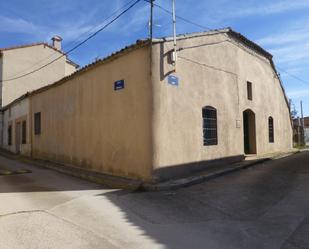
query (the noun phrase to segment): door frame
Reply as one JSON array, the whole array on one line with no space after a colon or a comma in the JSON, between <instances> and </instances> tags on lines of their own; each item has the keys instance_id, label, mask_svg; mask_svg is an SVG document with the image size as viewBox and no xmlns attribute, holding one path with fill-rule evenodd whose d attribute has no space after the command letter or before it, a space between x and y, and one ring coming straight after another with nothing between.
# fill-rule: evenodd
<instances>
[{"instance_id":1,"label":"door frame","mask_svg":"<svg viewBox=\"0 0 309 249\"><path fill-rule=\"evenodd\" d=\"M250 109L246 109L243 113L243 134L244 140L243 138L244 146L244 154L257 154L256 135L256 122L255 113Z\"/></svg>"}]
</instances>

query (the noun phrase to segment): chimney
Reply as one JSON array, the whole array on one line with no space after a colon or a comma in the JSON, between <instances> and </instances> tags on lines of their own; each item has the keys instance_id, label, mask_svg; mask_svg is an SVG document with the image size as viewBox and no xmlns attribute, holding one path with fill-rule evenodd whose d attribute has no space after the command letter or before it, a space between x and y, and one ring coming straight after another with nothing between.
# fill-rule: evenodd
<instances>
[{"instance_id":1,"label":"chimney","mask_svg":"<svg viewBox=\"0 0 309 249\"><path fill-rule=\"evenodd\" d=\"M52 37L52 46L58 50L61 51L62 48L61 47L62 38L61 37L56 35L57 36Z\"/></svg>"}]
</instances>

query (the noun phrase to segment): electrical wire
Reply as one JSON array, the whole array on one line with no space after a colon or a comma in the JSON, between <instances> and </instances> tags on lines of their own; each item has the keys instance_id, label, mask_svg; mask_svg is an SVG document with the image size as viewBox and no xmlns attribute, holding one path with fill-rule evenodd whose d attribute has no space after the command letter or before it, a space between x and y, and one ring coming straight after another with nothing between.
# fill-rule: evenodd
<instances>
[{"instance_id":1,"label":"electrical wire","mask_svg":"<svg viewBox=\"0 0 309 249\"><path fill-rule=\"evenodd\" d=\"M32 71L17 77L14 77L9 79L1 80L0 82L6 82L11 81L22 78L26 76L30 75L48 66L57 61L63 57L66 56L84 44L92 38L98 34L109 26L117 20L123 15L131 9L138 3L142 0L136 0L136 1L123 11L110 21L109 22L82 41L69 50L50 62Z\"/></svg>"},{"instance_id":2,"label":"electrical wire","mask_svg":"<svg viewBox=\"0 0 309 249\"><path fill-rule=\"evenodd\" d=\"M177 18L184 21L188 23L196 26L200 28L210 30L214 30L210 28L205 26L191 21L187 19L180 16L176 15ZM299 81L303 83L304 84L309 85L309 82L307 82L299 77L294 75L283 69L277 66L277 68L281 71L285 72L286 74ZM161 6L155 3L154 2L154 6L155 6L167 13L171 15L172 15L172 12ZM143 0L149 3L151 1L149 0ZM228 41L226 42L230 42L235 45L237 45L230 41Z\"/></svg>"},{"instance_id":3,"label":"electrical wire","mask_svg":"<svg viewBox=\"0 0 309 249\"><path fill-rule=\"evenodd\" d=\"M100 26L104 25L102 24L104 23L110 19L130 4L136 0L132 0L128 2L120 8L118 9L101 22L101 24L97 25L96 26L91 28L85 32L78 36L80 37L76 39L67 44L65 47L68 47L81 40L81 36L82 37L90 33L96 29ZM60 53L55 51L55 52L48 56L40 60L23 70L11 76L12 78L35 67L36 66L41 64L41 63L46 61L53 57L55 55Z\"/></svg>"},{"instance_id":4,"label":"electrical wire","mask_svg":"<svg viewBox=\"0 0 309 249\"><path fill-rule=\"evenodd\" d=\"M180 20L182 20L188 23L196 26L202 29L203 30L214 30L210 28L199 24L191 21L190 20L185 18L178 15L176 15L176 18ZM152 4L157 7L167 13L171 15L173 14L172 11L169 10L155 3ZM144 0L145 2L150 3L152 2L149 0Z\"/></svg>"},{"instance_id":5,"label":"electrical wire","mask_svg":"<svg viewBox=\"0 0 309 249\"><path fill-rule=\"evenodd\" d=\"M294 75L290 73L284 69L281 68L277 66L277 68L281 71L285 73L291 77L301 82L306 85L309 85L309 82L306 82L306 81L302 79L297 76Z\"/></svg>"}]
</instances>

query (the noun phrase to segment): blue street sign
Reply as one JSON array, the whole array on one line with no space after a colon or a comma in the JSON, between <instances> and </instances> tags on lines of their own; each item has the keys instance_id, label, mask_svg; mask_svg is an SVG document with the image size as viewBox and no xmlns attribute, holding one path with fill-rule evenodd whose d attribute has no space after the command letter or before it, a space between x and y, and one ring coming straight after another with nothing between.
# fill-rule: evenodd
<instances>
[{"instance_id":1,"label":"blue street sign","mask_svg":"<svg viewBox=\"0 0 309 249\"><path fill-rule=\"evenodd\" d=\"M179 84L179 78L173 75L169 75L168 78L168 83L174 86L178 86Z\"/></svg>"},{"instance_id":2,"label":"blue street sign","mask_svg":"<svg viewBox=\"0 0 309 249\"><path fill-rule=\"evenodd\" d=\"M119 80L115 82L114 83L114 89L115 91L119 90L124 89L125 85L125 84L124 80Z\"/></svg>"}]
</instances>

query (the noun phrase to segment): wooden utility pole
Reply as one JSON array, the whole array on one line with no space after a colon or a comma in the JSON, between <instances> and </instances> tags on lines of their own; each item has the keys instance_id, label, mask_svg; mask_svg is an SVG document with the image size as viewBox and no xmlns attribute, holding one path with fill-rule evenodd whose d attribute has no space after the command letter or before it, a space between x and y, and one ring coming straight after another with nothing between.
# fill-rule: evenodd
<instances>
[{"instance_id":1,"label":"wooden utility pole","mask_svg":"<svg viewBox=\"0 0 309 249\"><path fill-rule=\"evenodd\" d=\"M302 129L301 127L302 135L302 146L305 142L305 127L304 122L303 107L303 103L304 102L300 101L301 111L301 125Z\"/></svg>"},{"instance_id":2,"label":"wooden utility pole","mask_svg":"<svg viewBox=\"0 0 309 249\"><path fill-rule=\"evenodd\" d=\"M301 122L299 117L297 118L298 120L297 134L298 136L298 143L297 143L299 146L302 145L301 140Z\"/></svg>"},{"instance_id":3,"label":"wooden utility pole","mask_svg":"<svg viewBox=\"0 0 309 249\"><path fill-rule=\"evenodd\" d=\"M173 56L172 55L173 59L174 69L176 73L177 56L177 41L176 24L176 15L175 4L175 0L172 0L172 4L173 20L173 39L174 45L173 43L174 47Z\"/></svg>"},{"instance_id":4,"label":"wooden utility pole","mask_svg":"<svg viewBox=\"0 0 309 249\"><path fill-rule=\"evenodd\" d=\"M156 0L150 0L150 13L149 28L149 35L150 41L152 44L153 32L153 15L154 1Z\"/></svg>"}]
</instances>

